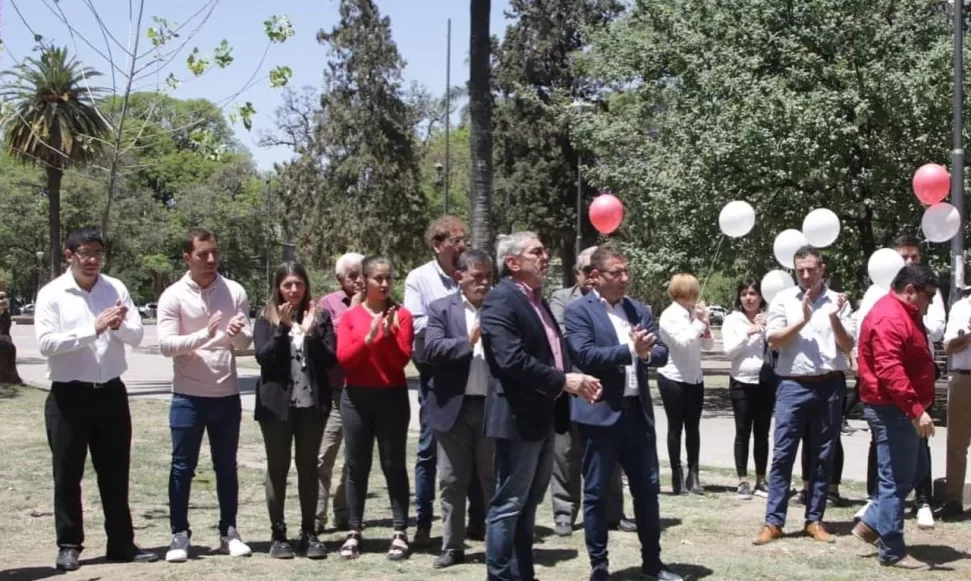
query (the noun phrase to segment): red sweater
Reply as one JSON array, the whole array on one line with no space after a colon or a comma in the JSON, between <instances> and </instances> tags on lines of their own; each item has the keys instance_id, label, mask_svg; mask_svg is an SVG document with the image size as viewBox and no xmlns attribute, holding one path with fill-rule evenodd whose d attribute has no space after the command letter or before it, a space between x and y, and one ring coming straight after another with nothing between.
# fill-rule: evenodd
<instances>
[{"instance_id":1,"label":"red sweater","mask_svg":"<svg viewBox=\"0 0 971 581\"><path fill-rule=\"evenodd\" d=\"M891 293L879 300L864 319L859 336L859 363L860 399L866 404L875 405L894 404L911 419L916 419L934 402L936 369L927 341L927 335L917 308L901 300Z\"/></svg>"},{"instance_id":2,"label":"red sweater","mask_svg":"<svg viewBox=\"0 0 971 581\"><path fill-rule=\"evenodd\" d=\"M405 386L407 382L404 371L412 354L412 346L414 335L412 314L402 307L398 307L399 328L386 335L380 327L370 347L364 343L369 331L372 320L372 314L360 304L345 312L339 322L337 349L337 358L346 376L346 385L381 388Z\"/></svg>"}]
</instances>

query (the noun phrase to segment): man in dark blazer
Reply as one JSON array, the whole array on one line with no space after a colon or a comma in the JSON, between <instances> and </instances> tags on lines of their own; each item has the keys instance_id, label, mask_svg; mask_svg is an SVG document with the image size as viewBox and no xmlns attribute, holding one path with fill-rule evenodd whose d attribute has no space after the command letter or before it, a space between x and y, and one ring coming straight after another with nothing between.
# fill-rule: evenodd
<instances>
[{"instance_id":1,"label":"man in dark blazer","mask_svg":"<svg viewBox=\"0 0 971 581\"><path fill-rule=\"evenodd\" d=\"M518 232L501 238L497 245L497 262L504 278L486 295L481 312L481 329L484 352L492 377L486 402L485 417L486 435L495 439L496 486L488 508L486 546L487 580L492 581L535 581L532 550L536 508L544 496L551 475L554 426L561 432L569 427L569 393L594 401L601 395L597 378L578 373L569 373L570 363L566 345L542 294L542 285L548 273L549 254L537 236L530 232Z\"/></svg>"},{"instance_id":2,"label":"man in dark blazer","mask_svg":"<svg viewBox=\"0 0 971 581\"><path fill-rule=\"evenodd\" d=\"M573 362L578 368L599 378L602 386L602 398L593 404L575 397L571 403L571 417L578 425L584 449L582 465L584 473L584 525L586 545L592 568L591 581L609 580L607 541L608 535L607 510L609 483L619 461L627 476L635 507L635 515L642 556L642 573L652 580L681 581L681 577L665 567L660 559L659 482L654 415L648 381L648 366L664 366L668 357L667 347L659 341L656 325L644 306L625 295L629 274L624 256L615 248L602 244L591 258L591 275L597 278L597 289L566 307L565 318L568 344Z\"/></svg>"},{"instance_id":3,"label":"man in dark blazer","mask_svg":"<svg viewBox=\"0 0 971 581\"><path fill-rule=\"evenodd\" d=\"M432 567L440 569L464 562L466 496L473 492L492 491L494 487L493 441L485 435L483 427L485 400L490 380L481 339L479 316L483 299L492 286L494 272L491 257L482 250L468 250L459 257L456 272L461 292L433 301L426 310L427 322L424 340L424 361L431 373L424 411L426 424L433 430L437 443L437 468L440 480L442 512L442 552ZM482 486L470 491L470 484L476 478ZM481 498L480 503L483 507L489 498Z\"/></svg>"}]
</instances>

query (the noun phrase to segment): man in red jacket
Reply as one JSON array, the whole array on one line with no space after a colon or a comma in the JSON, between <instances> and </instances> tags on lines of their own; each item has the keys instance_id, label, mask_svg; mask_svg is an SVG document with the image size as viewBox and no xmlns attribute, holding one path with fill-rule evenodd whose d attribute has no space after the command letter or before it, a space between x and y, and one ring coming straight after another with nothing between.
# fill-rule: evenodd
<instances>
[{"instance_id":1,"label":"man in red jacket","mask_svg":"<svg viewBox=\"0 0 971 581\"><path fill-rule=\"evenodd\" d=\"M934 434L934 424L926 410L934 400L935 367L922 319L937 290L938 277L927 265L911 264L902 268L892 283L892 291L877 302L863 322L859 338L859 365L860 397L864 404L864 417L868 421L877 448L878 488L872 504L851 532L866 543L879 545L879 561L883 565L910 570L928 570L929 565L908 556L903 536L904 502L919 477L926 471L927 449L922 440Z\"/></svg>"}]
</instances>

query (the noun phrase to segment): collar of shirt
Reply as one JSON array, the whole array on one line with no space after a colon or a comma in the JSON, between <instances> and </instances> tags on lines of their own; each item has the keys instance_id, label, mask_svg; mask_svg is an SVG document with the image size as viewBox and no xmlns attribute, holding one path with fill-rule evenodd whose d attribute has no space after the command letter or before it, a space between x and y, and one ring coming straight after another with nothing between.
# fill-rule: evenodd
<instances>
[{"instance_id":1,"label":"collar of shirt","mask_svg":"<svg viewBox=\"0 0 971 581\"><path fill-rule=\"evenodd\" d=\"M444 286L448 289L452 290L458 287L458 282L454 278L447 275L444 271L439 262L437 258L432 261L436 272L439 276Z\"/></svg>"},{"instance_id":2,"label":"collar of shirt","mask_svg":"<svg viewBox=\"0 0 971 581\"><path fill-rule=\"evenodd\" d=\"M60 283L59 288L66 291L81 293L88 295L92 294L99 290L105 283L101 274L99 273L90 291L82 288L79 285L71 270L69 269L57 279Z\"/></svg>"},{"instance_id":3,"label":"collar of shirt","mask_svg":"<svg viewBox=\"0 0 971 581\"><path fill-rule=\"evenodd\" d=\"M597 289L592 289L591 291L598 300L609 310L613 310L617 309L621 307L623 303L623 297L616 302L617 303L612 304L606 299L601 295Z\"/></svg>"},{"instance_id":4,"label":"collar of shirt","mask_svg":"<svg viewBox=\"0 0 971 581\"><path fill-rule=\"evenodd\" d=\"M532 304L537 305L541 304L542 300L542 287L538 287L537 289L532 289L525 283L519 280L514 279L515 283L526 296L527 298Z\"/></svg>"},{"instance_id":5,"label":"collar of shirt","mask_svg":"<svg viewBox=\"0 0 971 581\"><path fill-rule=\"evenodd\" d=\"M461 295L463 304L466 309L473 311L477 313L480 311L480 307L477 307L471 303L464 293L460 293Z\"/></svg>"}]
</instances>

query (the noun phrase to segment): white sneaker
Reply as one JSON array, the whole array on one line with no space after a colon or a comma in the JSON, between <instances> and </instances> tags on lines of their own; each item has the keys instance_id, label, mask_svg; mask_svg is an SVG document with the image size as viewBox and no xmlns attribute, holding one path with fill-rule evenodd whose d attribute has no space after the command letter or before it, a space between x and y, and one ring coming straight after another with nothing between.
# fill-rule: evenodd
<instances>
[{"instance_id":1,"label":"white sneaker","mask_svg":"<svg viewBox=\"0 0 971 581\"><path fill-rule=\"evenodd\" d=\"M919 529L926 530L930 530L935 528L935 523L931 507L927 504L923 504L919 509L917 513L917 522Z\"/></svg>"},{"instance_id":2,"label":"white sneaker","mask_svg":"<svg viewBox=\"0 0 971 581\"><path fill-rule=\"evenodd\" d=\"M871 505L873 500L868 499L865 505L854 515L853 520L861 520L864 515Z\"/></svg>"},{"instance_id":3,"label":"white sneaker","mask_svg":"<svg viewBox=\"0 0 971 581\"><path fill-rule=\"evenodd\" d=\"M181 563L187 561L190 547L190 543L189 536L187 531L183 531L175 534L171 542L170 547L166 554L165 561L171 563Z\"/></svg>"},{"instance_id":4,"label":"white sneaker","mask_svg":"<svg viewBox=\"0 0 971 581\"><path fill-rule=\"evenodd\" d=\"M227 535L220 537L220 552L230 555L232 557L239 557L250 556L252 552L251 548L242 541L235 527L229 527L227 531Z\"/></svg>"}]
</instances>

